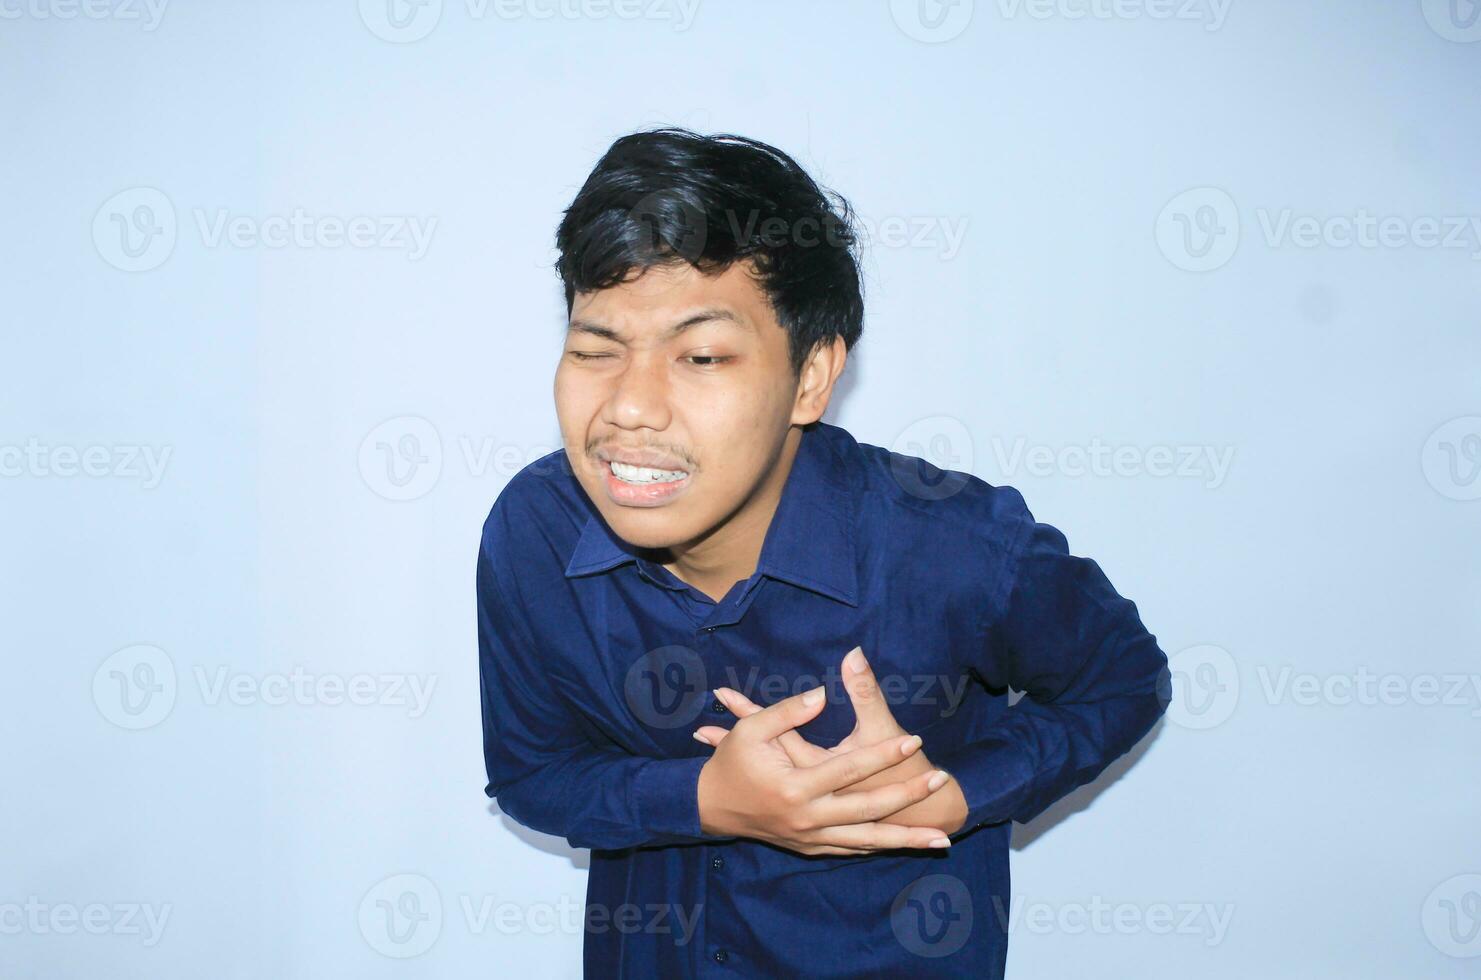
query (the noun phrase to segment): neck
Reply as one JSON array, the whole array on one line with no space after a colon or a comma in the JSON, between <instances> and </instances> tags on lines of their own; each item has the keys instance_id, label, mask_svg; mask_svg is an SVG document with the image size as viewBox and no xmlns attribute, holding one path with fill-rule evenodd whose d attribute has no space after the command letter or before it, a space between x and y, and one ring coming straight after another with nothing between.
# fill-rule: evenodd
<instances>
[{"instance_id":1,"label":"neck","mask_svg":"<svg viewBox=\"0 0 1481 980\"><path fill-rule=\"evenodd\" d=\"M661 563L678 578L719 602L736 582L748 579L756 570L766 535L779 505L782 493L796 456L802 433L800 427L792 426L788 431L776 460L755 492L727 519L699 539L662 550L658 556Z\"/></svg>"}]
</instances>

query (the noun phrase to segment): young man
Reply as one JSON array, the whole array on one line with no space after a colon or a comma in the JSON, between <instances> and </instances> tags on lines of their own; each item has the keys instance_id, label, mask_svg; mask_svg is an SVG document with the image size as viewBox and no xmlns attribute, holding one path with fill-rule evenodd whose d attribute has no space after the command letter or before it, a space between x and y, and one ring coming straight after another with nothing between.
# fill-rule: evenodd
<instances>
[{"instance_id":1,"label":"young man","mask_svg":"<svg viewBox=\"0 0 1481 980\"><path fill-rule=\"evenodd\" d=\"M1099 773L1152 728L1170 696L1166 659L1130 601L1118 595L1092 560L1071 556L1060 532L1034 520L1017 491L866 444L821 419L862 327L862 301L847 202L832 202L785 153L744 138L658 129L617 140L580 190L556 234L570 320L554 386L564 449L528 465L501 492L484 526L477 575L486 790L515 821L592 850L585 923L585 966L589 977L1002 976L1010 830Z\"/></svg>"}]
</instances>

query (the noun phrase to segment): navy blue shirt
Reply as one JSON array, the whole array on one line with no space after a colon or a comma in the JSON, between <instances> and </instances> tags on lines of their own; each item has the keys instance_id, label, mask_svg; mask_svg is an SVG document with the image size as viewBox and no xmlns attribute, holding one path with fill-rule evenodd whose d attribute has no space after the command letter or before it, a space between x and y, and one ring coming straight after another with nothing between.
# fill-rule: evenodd
<instances>
[{"instance_id":1,"label":"navy blue shirt","mask_svg":"<svg viewBox=\"0 0 1481 980\"><path fill-rule=\"evenodd\" d=\"M1060 531L1034 520L1018 491L858 441L841 427L819 422L805 429L753 575L716 602L614 535L557 451L525 467L501 492L485 522L476 572L486 791L514 821L592 851L584 925L585 972L592 977L1001 977L1005 965L1010 821L1030 819L1132 747L1164 712L1170 692L1166 658L1129 601L1116 592L1093 560L1072 556ZM899 723L923 738L923 752L958 779L970 810L950 849L884 851L862 856L806 856L751 839L708 835L699 827L698 774L713 751L690 736L700 725L734 723L711 689L728 685L763 706L825 683L829 702L799 733L817 746L835 746L856 722L838 666L854 645L862 647Z\"/></svg>"}]
</instances>

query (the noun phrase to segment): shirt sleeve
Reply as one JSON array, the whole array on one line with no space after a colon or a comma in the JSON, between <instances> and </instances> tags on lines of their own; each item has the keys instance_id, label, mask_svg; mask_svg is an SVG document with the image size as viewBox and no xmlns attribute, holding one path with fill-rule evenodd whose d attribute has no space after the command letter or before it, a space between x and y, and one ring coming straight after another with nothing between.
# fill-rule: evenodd
<instances>
[{"instance_id":1,"label":"shirt sleeve","mask_svg":"<svg viewBox=\"0 0 1481 980\"><path fill-rule=\"evenodd\" d=\"M480 549L476 579L482 723L488 796L496 799L502 811L523 825L543 833L564 837L575 847L611 849L730 839L705 834L700 828L697 790L699 773L709 756L674 759L640 758L618 749L594 744L553 689L527 621L500 584L485 542Z\"/></svg>"},{"instance_id":2,"label":"shirt sleeve","mask_svg":"<svg viewBox=\"0 0 1481 980\"><path fill-rule=\"evenodd\" d=\"M956 777L969 808L965 824L950 836L956 837L983 824L1012 820L1027 822L1074 789L1089 782L1151 729L1170 702L1171 686L1166 657L1142 623L1134 603L1118 594L1095 561L1070 554L1065 536L1052 526L1035 522L1023 507L1024 519L1006 559L1008 573L987 608L980 643L969 666L992 688L1022 690L1024 697L964 741L931 754L932 761Z\"/></svg>"}]
</instances>

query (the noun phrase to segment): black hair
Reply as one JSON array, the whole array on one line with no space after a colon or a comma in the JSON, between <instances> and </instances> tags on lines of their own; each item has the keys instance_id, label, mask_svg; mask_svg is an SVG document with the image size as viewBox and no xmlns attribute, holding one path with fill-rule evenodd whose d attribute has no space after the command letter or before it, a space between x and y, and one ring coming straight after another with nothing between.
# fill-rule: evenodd
<instances>
[{"instance_id":1,"label":"black hair","mask_svg":"<svg viewBox=\"0 0 1481 980\"><path fill-rule=\"evenodd\" d=\"M704 274L720 274L737 261L750 261L779 324L787 331L794 377L816 348L838 336L850 350L862 334L863 307L853 210L840 194L822 189L789 155L764 143L731 134L702 135L683 128L659 128L619 137L601 158L565 213L556 233L557 270L564 287L568 316L576 293L612 287L653 267L686 262Z\"/></svg>"}]
</instances>

